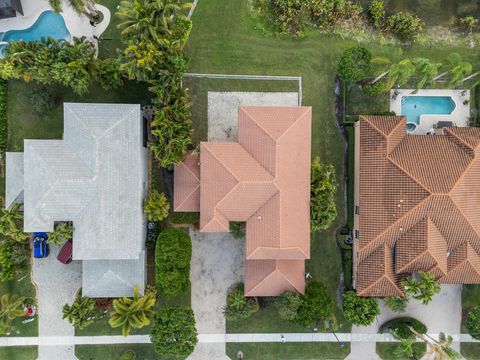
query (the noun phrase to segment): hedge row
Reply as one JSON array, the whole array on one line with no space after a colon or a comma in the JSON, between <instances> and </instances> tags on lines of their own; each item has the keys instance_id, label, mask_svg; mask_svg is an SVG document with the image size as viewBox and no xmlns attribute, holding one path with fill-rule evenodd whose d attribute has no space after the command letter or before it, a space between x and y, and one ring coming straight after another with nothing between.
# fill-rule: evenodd
<instances>
[{"instance_id":1,"label":"hedge row","mask_svg":"<svg viewBox=\"0 0 480 360\"><path fill-rule=\"evenodd\" d=\"M8 92L7 81L0 79L0 154L3 155L6 151L7 147L8 131L7 108L7 96Z\"/></svg>"}]
</instances>

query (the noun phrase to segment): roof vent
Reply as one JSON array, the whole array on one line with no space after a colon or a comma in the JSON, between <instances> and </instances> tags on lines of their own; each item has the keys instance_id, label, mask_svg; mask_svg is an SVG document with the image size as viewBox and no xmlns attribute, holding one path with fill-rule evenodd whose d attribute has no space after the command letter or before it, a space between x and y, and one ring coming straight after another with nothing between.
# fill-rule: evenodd
<instances>
[{"instance_id":1,"label":"roof vent","mask_svg":"<svg viewBox=\"0 0 480 360\"><path fill-rule=\"evenodd\" d=\"M447 259L451 254L451 252L447 251Z\"/></svg>"},{"instance_id":2,"label":"roof vent","mask_svg":"<svg viewBox=\"0 0 480 360\"><path fill-rule=\"evenodd\" d=\"M258 220L261 220L262 218L263 217L259 215L258 218Z\"/></svg>"}]
</instances>

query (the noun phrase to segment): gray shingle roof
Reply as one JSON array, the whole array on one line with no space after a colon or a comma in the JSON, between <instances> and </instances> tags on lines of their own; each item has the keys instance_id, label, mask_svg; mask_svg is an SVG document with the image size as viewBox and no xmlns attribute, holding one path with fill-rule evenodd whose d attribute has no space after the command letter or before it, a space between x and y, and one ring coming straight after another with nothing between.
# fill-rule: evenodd
<instances>
[{"instance_id":1,"label":"gray shingle roof","mask_svg":"<svg viewBox=\"0 0 480 360\"><path fill-rule=\"evenodd\" d=\"M6 173L6 188L5 207L10 208L13 203L16 202L23 203L24 175L24 158L22 153L6 152L6 167L8 170Z\"/></svg>"},{"instance_id":2,"label":"gray shingle roof","mask_svg":"<svg viewBox=\"0 0 480 360\"><path fill-rule=\"evenodd\" d=\"M146 183L146 150L143 146L142 137L142 120L139 105L113 104L92 104L64 103L64 140L25 140L24 153L25 180L24 201L24 230L28 232L39 231L52 232L55 221L72 221L75 228L73 258L78 260L137 259L143 248L145 236L145 220L142 208Z\"/></svg>"}]
</instances>

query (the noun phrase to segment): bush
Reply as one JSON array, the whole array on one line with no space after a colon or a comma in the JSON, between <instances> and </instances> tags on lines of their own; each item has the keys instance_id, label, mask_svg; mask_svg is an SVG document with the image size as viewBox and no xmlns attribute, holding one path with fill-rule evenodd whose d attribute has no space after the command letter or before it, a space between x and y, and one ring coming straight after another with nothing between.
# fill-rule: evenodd
<instances>
[{"instance_id":1,"label":"bush","mask_svg":"<svg viewBox=\"0 0 480 360\"><path fill-rule=\"evenodd\" d=\"M298 314L296 322L307 327L313 324L321 325L323 321L332 319L334 313L333 308L334 304L328 293L326 288L323 284L316 282L309 282L306 287L304 296L301 304L298 308L297 314Z\"/></svg>"},{"instance_id":2,"label":"bush","mask_svg":"<svg viewBox=\"0 0 480 360\"><path fill-rule=\"evenodd\" d=\"M2 155L6 152L7 146L8 130L7 107L7 100L8 90L7 81L0 79L0 155L4 156Z\"/></svg>"},{"instance_id":3,"label":"bush","mask_svg":"<svg viewBox=\"0 0 480 360\"><path fill-rule=\"evenodd\" d=\"M49 93L47 87L38 87L29 89L29 96L32 107L34 111L40 115L46 114L50 112L55 108L57 101L56 97Z\"/></svg>"},{"instance_id":4,"label":"bush","mask_svg":"<svg viewBox=\"0 0 480 360\"><path fill-rule=\"evenodd\" d=\"M173 228L169 228L161 232L157 240L155 253L156 273L156 283L160 291L167 296L174 296L187 289L189 285L190 264L192 249L190 236L183 230Z\"/></svg>"},{"instance_id":5,"label":"bush","mask_svg":"<svg viewBox=\"0 0 480 360\"><path fill-rule=\"evenodd\" d=\"M28 242L17 242L5 236L0 236L0 281L5 281L12 280L15 276L17 274L23 271L27 270L30 258L30 247Z\"/></svg>"},{"instance_id":6,"label":"bush","mask_svg":"<svg viewBox=\"0 0 480 360\"><path fill-rule=\"evenodd\" d=\"M148 221L155 221L153 222L161 221L167 217L169 213L170 205L164 193L160 193L156 190L153 190L146 200L144 204L143 209L146 215Z\"/></svg>"},{"instance_id":7,"label":"bush","mask_svg":"<svg viewBox=\"0 0 480 360\"><path fill-rule=\"evenodd\" d=\"M335 197L337 188L337 183L335 175L335 170L333 166L328 164L327 165L320 163L319 157L317 157L312 161L311 182L311 196L310 200L311 226L312 231L326 230L333 222L336 219L337 213L335 201Z\"/></svg>"},{"instance_id":8,"label":"bush","mask_svg":"<svg viewBox=\"0 0 480 360\"><path fill-rule=\"evenodd\" d=\"M396 35L400 40L405 41L414 41L423 30L423 23L420 18L407 12L399 12L395 14L388 17L385 24L385 29L390 32Z\"/></svg>"},{"instance_id":9,"label":"bush","mask_svg":"<svg viewBox=\"0 0 480 360\"><path fill-rule=\"evenodd\" d=\"M96 304L95 299L87 297L77 297L71 305L65 304L63 308L63 319L67 319L74 328L84 329L94 322L98 315L98 311L96 308Z\"/></svg>"},{"instance_id":10,"label":"bush","mask_svg":"<svg viewBox=\"0 0 480 360\"><path fill-rule=\"evenodd\" d=\"M378 299L366 297L358 297L354 291L349 291L342 294L342 305L345 318L351 322L356 325L361 325L366 326L372 324L376 316L380 314L380 312L377 300Z\"/></svg>"},{"instance_id":11,"label":"bush","mask_svg":"<svg viewBox=\"0 0 480 360\"><path fill-rule=\"evenodd\" d=\"M474 338L478 340L480 340L480 306L475 306L468 313L466 325L468 333Z\"/></svg>"},{"instance_id":12,"label":"bush","mask_svg":"<svg viewBox=\"0 0 480 360\"><path fill-rule=\"evenodd\" d=\"M419 278L409 277L402 281L401 283L404 288L407 295L417 300L421 300L424 305L426 305L432 300L434 295L438 294L441 290L441 288L437 281L436 282L435 276L426 272L419 272Z\"/></svg>"},{"instance_id":13,"label":"bush","mask_svg":"<svg viewBox=\"0 0 480 360\"><path fill-rule=\"evenodd\" d=\"M274 304L277 308L280 318L284 320L291 321L296 321L298 314L298 309L302 303L303 300L301 295L297 293L291 292L286 292L279 296L274 299Z\"/></svg>"},{"instance_id":14,"label":"bush","mask_svg":"<svg viewBox=\"0 0 480 360\"><path fill-rule=\"evenodd\" d=\"M55 246L59 246L66 242L68 240L73 238L73 234L74 230L73 226L69 223L63 222L55 227L54 232L49 234L47 238L47 242L50 243L54 244Z\"/></svg>"},{"instance_id":15,"label":"bush","mask_svg":"<svg viewBox=\"0 0 480 360\"><path fill-rule=\"evenodd\" d=\"M393 297L389 297L385 298L385 305L391 310L395 312L404 312L406 309L408 302L408 298L406 297L392 296Z\"/></svg>"},{"instance_id":16,"label":"bush","mask_svg":"<svg viewBox=\"0 0 480 360\"><path fill-rule=\"evenodd\" d=\"M193 311L189 308L175 307L171 308L163 308L159 310L155 316L150 336L151 341L155 352L161 356L180 357L185 358L193 352L194 348L198 341L194 315Z\"/></svg>"},{"instance_id":17,"label":"bush","mask_svg":"<svg viewBox=\"0 0 480 360\"><path fill-rule=\"evenodd\" d=\"M308 2L304 0L267 0L267 6L263 5L272 13L275 25L281 33L290 34L299 37L304 36L304 28L308 17L307 14L307 10Z\"/></svg>"},{"instance_id":18,"label":"bush","mask_svg":"<svg viewBox=\"0 0 480 360\"><path fill-rule=\"evenodd\" d=\"M227 297L226 304L223 309L224 314L226 319L233 321L247 319L259 310L259 306L258 302L256 298L248 297L244 297L244 287L243 283L240 283L232 290L228 292Z\"/></svg>"},{"instance_id":19,"label":"bush","mask_svg":"<svg viewBox=\"0 0 480 360\"><path fill-rule=\"evenodd\" d=\"M400 317L388 321L381 326L378 333L391 333L396 335L401 339L415 339L415 334L408 328L411 327L416 331L421 334L427 333L427 327L421 322L413 318L409 317Z\"/></svg>"},{"instance_id":20,"label":"bush","mask_svg":"<svg viewBox=\"0 0 480 360\"><path fill-rule=\"evenodd\" d=\"M385 84L380 81L378 81L373 84L368 84L363 86L362 89L364 93L372 97L377 96L385 92L386 92Z\"/></svg>"},{"instance_id":21,"label":"bush","mask_svg":"<svg viewBox=\"0 0 480 360\"><path fill-rule=\"evenodd\" d=\"M371 0L371 2L368 9L369 15L370 18L373 25L377 28L381 28L385 19L385 14L384 1L376 0Z\"/></svg>"},{"instance_id":22,"label":"bush","mask_svg":"<svg viewBox=\"0 0 480 360\"><path fill-rule=\"evenodd\" d=\"M190 224L195 225L199 223L199 213L197 212L173 212L171 219L172 223L177 224Z\"/></svg>"},{"instance_id":23,"label":"bush","mask_svg":"<svg viewBox=\"0 0 480 360\"><path fill-rule=\"evenodd\" d=\"M120 360L136 360L137 358L136 354L133 350L129 350L125 352L120 356Z\"/></svg>"},{"instance_id":24,"label":"bush","mask_svg":"<svg viewBox=\"0 0 480 360\"><path fill-rule=\"evenodd\" d=\"M308 0L311 17L311 20L313 24L321 28L323 28L335 25L338 21L346 19L357 19L363 10L362 6L351 1L347 0Z\"/></svg>"},{"instance_id":25,"label":"bush","mask_svg":"<svg viewBox=\"0 0 480 360\"><path fill-rule=\"evenodd\" d=\"M370 51L364 47L360 46L356 46L348 49L343 53L338 63L337 70L340 76L343 80L350 81L358 81L364 79L369 73L371 69L371 63L372 55Z\"/></svg>"},{"instance_id":26,"label":"bush","mask_svg":"<svg viewBox=\"0 0 480 360\"><path fill-rule=\"evenodd\" d=\"M245 237L246 227L246 223L244 222L230 222L229 225L230 232L235 239L242 239Z\"/></svg>"}]
</instances>

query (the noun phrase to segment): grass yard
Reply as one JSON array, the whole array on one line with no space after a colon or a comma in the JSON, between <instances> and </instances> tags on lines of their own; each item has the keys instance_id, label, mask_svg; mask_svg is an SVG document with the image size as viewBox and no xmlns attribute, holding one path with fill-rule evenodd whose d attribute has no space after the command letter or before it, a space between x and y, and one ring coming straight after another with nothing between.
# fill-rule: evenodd
<instances>
[{"instance_id":1,"label":"grass yard","mask_svg":"<svg viewBox=\"0 0 480 360\"><path fill-rule=\"evenodd\" d=\"M479 360L480 358L480 343L461 343L460 347L461 353L465 358L467 360Z\"/></svg>"},{"instance_id":2,"label":"grass yard","mask_svg":"<svg viewBox=\"0 0 480 360\"><path fill-rule=\"evenodd\" d=\"M339 348L338 343L227 343L227 348L226 352L230 359L237 360L237 353L240 349L244 354L244 358L250 360L316 360L314 359L323 360L344 359L350 352L350 344L347 342L343 348Z\"/></svg>"},{"instance_id":3,"label":"grass yard","mask_svg":"<svg viewBox=\"0 0 480 360\"><path fill-rule=\"evenodd\" d=\"M121 344L115 345L77 345L75 348L75 355L80 360L118 360L122 354L130 350L133 350L139 360L168 360L160 358L153 350L152 344L131 344L127 345Z\"/></svg>"},{"instance_id":4,"label":"grass yard","mask_svg":"<svg viewBox=\"0 0 480 360\"><path fill-rule=\"evenodd\" d=\"M403 360L407 358L404 354L397 352L400 346L400 343L376 343L376 352L379 357L384 360ZM415 357L419 359L422 357L426 350L426 344L418 342L413 345L413 349Z\"/></svg>"},{"instance_id":5,"label":"grass yard","mask_svg":"<svg viewBox=\"0 0 480 360\"><path fill-rule=\"evenodd\" d=\"M0 359L11 360L36 360L38 355L38 348L35 346L24 346L20 347L0 347Z\"/></svg>"}]
</instances>

